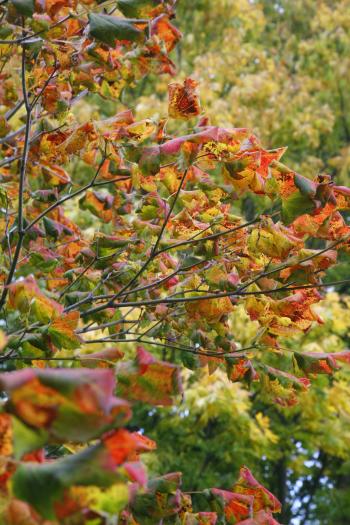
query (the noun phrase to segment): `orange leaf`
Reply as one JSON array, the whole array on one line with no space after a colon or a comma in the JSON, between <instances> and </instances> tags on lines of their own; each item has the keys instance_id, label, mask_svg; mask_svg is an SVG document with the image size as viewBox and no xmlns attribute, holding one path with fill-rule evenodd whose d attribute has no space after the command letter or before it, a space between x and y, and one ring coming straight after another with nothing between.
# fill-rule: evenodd
<instances>
[{"instance_id":1,"label":"orange leaf","mask_svg":"<svg viewBox=\"0 0 350 525\"><path fill-rule=\"evenodd\" d=\"M203 318L210 323L218 321L222 316L232 312L234 308L229 297L221 297L223 298L205 299L201 299L191 302L186 305L186 309L192 318L199 319Z\"/></svg>"},{"instance_id":2,"label":"orange leaf","mask_svg":"<svg viewBox=\"0 0 350 525\"><path fill-rule=\"evenodd\" d=\"M188 77L183 84L177 83L172 83L168 85L169 103L169 109L168 107L169 116L175 119L189 119L200 114L200 106L198 96L196 92L197 82Z\"/></svg>"},{"instance_id":3,"label":"orange leaf","mask_svg":"<svg viewBox=\"0 0 350 525\"><path fill-rule=\"evenodd\" d=\"M78 311L73 311L63 316L53 320L48 329L48 332L51 338L54 345L60 348L70 349L74 349L79 347L81 343L81 339L75 332L79 319L80 315Z\"/></svg>"},{"instance_id":4,"label":"orange leaf","mask_svg":"<svg viewBox=\"0 0 350 525\"><path fill-rule=\"evenodd\" d=\"M274 495L259 483L253 476L250 470L245 466L240 469L240 476L233 488L234 492L241 494L252 496L254 497L253 504L254 512L264 509L269 509L273 512L280 512L281 508L281 504Z\"/></svg>"}]
</instances>

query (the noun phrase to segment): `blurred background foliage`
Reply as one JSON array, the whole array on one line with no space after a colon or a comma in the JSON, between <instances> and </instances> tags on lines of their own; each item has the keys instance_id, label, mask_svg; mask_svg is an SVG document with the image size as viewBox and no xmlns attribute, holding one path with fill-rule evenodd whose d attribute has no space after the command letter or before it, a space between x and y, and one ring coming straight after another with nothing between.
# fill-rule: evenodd
<instances>
[{"instance_id":1,"label":"blurred background foliage","mask_svg":"<svg viewBox=\"0 0 350 525\"><path fill-rule=\"evenodd\" d=\"M350 0L178 0L177 23L184 36L178 47L175 59L179 71L176 81L190 76L198 81L203 111L212 124L233 127L249 127L257 134L266 148L289 146L282 161L311 179L322 171L331 174L337 184L350 184ZM247 388L231 382L218 370L209 376L206 370L188 373L186 379L188 385L186 397L180 407L152 409L140 406L134 410L134 429L141 429L160 444L157 453L148 457L149 468L153 474L175 470L183 471L185 488L195 490L210 486L227 487L232 484L241 465L246 463L282 502L284 511L279 521L287 525L345 525L350 521L350 371L344 368L333 377L321 376L314 380L311 391L302 396L299 404L291 408L283 408L271 402L254 384ZM284 342L284 359L290 359L288 348L328 352L348 347L350 324L350 289L345 286L337 293L330 291L319 308L324 324L301 336ZM171 78L153 77L122 93L119 108L112 102L94 96L76 105L75 112L82 122L96 114L110 116L124 107L132 108L138 118L164 118L167 113L167 86ZM238 308L233 316L232 329L242 346L252 340L258 328ZM342 255L338 265L327 277L331 280L349 278L349 256ZM250 196L240 204L248 220L259 211L256 197ZM84 221L84 214L79 210L79 222Z\"/></svg>"},{"instance_id":2,"label":"blurred background foliage","mask_svg":"<svg viewBox=\"0 0 350 525\"><path fill-rule=\"evenodd\" d=\"M350 93L348 88L350 79L350 2L346 0L284 0L276 2L269 0L258 1L246 0L193 0L190 7L186 1L178 2L178 21L184 37L178 48L177 66L182 79L189 75L199 82L203 108L213 124L223 126L250 127L268 149L288 145L284 161L307 176L312 176L318 171L326 170L343 182L348 178L350 166ZM146 82L138 88L137 110L140 115L154 117L157 111L160 117L166 115L167 78L153 84Z\"/></svg>"}]
</instances>

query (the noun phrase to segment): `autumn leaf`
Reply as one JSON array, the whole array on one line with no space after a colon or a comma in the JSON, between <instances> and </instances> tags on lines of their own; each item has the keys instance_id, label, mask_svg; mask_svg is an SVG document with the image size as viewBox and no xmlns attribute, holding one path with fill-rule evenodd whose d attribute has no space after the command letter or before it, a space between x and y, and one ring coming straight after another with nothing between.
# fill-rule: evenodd
<instances>
[{"instance_id":1,"label":"autumn leaf","mask_svg":"<svg viewBox=\"0 0 350 525\"><path fill-rule=\"evenodd\" d=\"M0 331L0 351L2 351L6 346L8 339L5 333L1 330Z\"/></svg>"},{"instance_id":2,"label":"autumn leaf","mask_svg":"<svg viewBox=\"0 0 350 525\"><path fill-rule=\"evenodd\" d=\"M239 478L233 489L234 491L243 495L253 496L253 508L255 512L265 509L269 509L273 512L280 512L281 508L280 502L264 487L257 481L247 467L242 467L240 470Z\"/></svg>"},{"instance_id":3,"label":"autumn leaf","mask_svg":"<svg viewBox=\"0 0 350 525\"><path fill-rule=\"evenodd\" d=\"M225 490L217 489L214 488L209 491L209 502L212 509L222 514L227 523L232 524L239 522L249 516L253 500L253 498L246 495L243 495Z\"/></svg>"},{"instance_id":4,"label":"autumn leaf","mask_svg":"<svg viewBox=\"0 0 350 525\"><path fill-rule=\"evenodd\" d=\"M29 503L44 517L48 519L54 519L58 515L67 514L62 507L62 503L67 505L70 498L68 492L68 501L64 501L66 491L74 486L107 488L117 483L125 482L129 479L134 480L132 470L125 470L116 468L124 461L121 456L117 458L105 443L101 442L82 451L55 461L39 465L32 463L22 463L16 471L12 480L14 493L16 497ZM83 492L88 501L94 498L94 490ZM120 444L125 439L120 435ZM127 497L123 504L129 502Z\"/></svg>"},{"instance_id":5,"label":"autumn leaf","mask_svg":"<svg viewBox=\"0 0 350 525\"><path fill-rule=\"evenodd\" d=\"M176 515L181 508L181 493L179 489L181 484L181 473L175 472L157 478L149 479L146 490L144 494L139 494L131 506L132 511L134 516L146 525L151 525L154 521Z\"/></svg>"},{"instance_id":6,"label":"autumn leaf","mask_svg":"<svg viewBox=\"0 0 350 525\"><path fill-rule=\"evenodd\" d=\"M267 373L261 377L262 388L264 392L274 400L278 404L285 407L295 406L298 402L298 393L307 391L311 384L309 379L305 377L297 377L287 372L282 371L269 366L265 367Z\"/></svg>"},{"instance_id":7,"label":"autumn leaf","mask_svg":"<svg viewBox=\"0 0 350 525\"><path fill-rule=\"evenodd\" d=\"M223 297L216 299L198 299L198 300L188 304L186 307L187 311L192 318L199 319L204 318L210 323L216 322L223 316L228 314L233 311L234 308L231 301L228 297Z\"/></svg>"},{"instance_id":8,"label":"autumn leaf","mask_svg":"<svg viewBox=\"0 0 350 525\"><path fill-rule=\"evenodd\" d=\"M44 323L50 321L60 315L64 308L58 303L45 295L39 288L33 277L29 277L24 280L13 283L10 287L9 300L9 304L12 309L18 309L22 314L26 314Z\"/></svg>"},{"instance_id":9,"label":"autumn leaf","mask_svg":"<svg viewBox=\"0 0 350 525\"><path fill-rule=\"evenodd\" d=\"M156 446L155 442L138 433L131 433L123 429L120 429L109 434L103 438L103 442L116 464L119 465L124 462L132 460L133 461L138 459L137 453L154 450Z\"/></svg>"},{"instance_id":10,"label":"autumn leaf","mask_svg":"<svg viewBox=\"0 0 350 525\"><path fill-rule=\"evenodd\" d=\"M155 18L151 23L151 36L156 36L159 40L164 42L166 49L168 53L172 51L180 40L182 36L181 32L173 25L171 24L167 15L163 14ZM192 88L196 88L194 84L191 86L188 84L186 88L187 91L185 96L189 98L191 97L190 92ZM193 105L195 102L193 99Z\"/></svg>"},{"instance_id":11,"label":"autumn leaf","mask_svg":"<svg viewBox=\"0 0 350 525\"><path fill-rule=\"evenodd\" d=\"M118 0L118 8L125 16L145 18L143 17L154 17L166 10L170 13L172 12L172 2L161 2L158 0Z\"/></svg>"},{"instance_id":12,"label":"autumn leaf","mask_svg":"<svg viewBox=\"0 0 350 525\"><path fill-rule=\"evenodd\" d=\"M117 348L108 348L100 351L81 354L79 355L81 364L82 366L90 368L101 367L108 367L112 365L117 361L123 358L125 354Z\"/></svg>"},{"instance_id":13,"label":"autumn leaf","mask_svg":"<svg viewBox=\"0 0 350 525\"><path fill-rule=\"evenodd\" d=\"M169 100L169 105L168 112L170 117L177 119L188 119L200 114L200 109L198 97L196 93L197 82L187 77L183 84L175 83L170 84L168 88Z\"/></svg>"},{"instance_id":14,"label":"autumn leaf","mask_svg":"<svg viewBox=\"0 0 350 525\"><path fill-rule=\"evenodd\" d=\"M169 405L173 404L173 397L182 393L182 388L180 375L178 367L170 363L159 361L141 347L138 347L136 360L132 362L120 364L117 370L117 394L131 401L141 401L156 405Z\"/></svg>"},{"instance_id":15,"label":"autumn leaf","mask_svg":"<svg viewBox=\"0 0 350 525\"><path fill-rule=\"evenodd\" d=\"M262 253L269 257L279 259L287 257L291 251L300 249L303 243L297 237L293 237L288 230L279 224L274 224L270 219L266 225L262 225L261 227L253 229L248 239L248 246L251 253L257 256Z\"/></svg>"},{"instance_id":16,"label":"autumn leaf","mask_svg":"<svg viewBox=\"0 0 350 525\"><path fill-rule=\"evenodd\" d=\"M52 321L49 325L48 332L54 345L61 349L64 348L72 350L77 348L81 345L81 340L75 332L78 324L79 318L79 312L72 312L67 314Z\"/></svg>"},{"instance_id":17,"label":"autumn leaf","mask_svg":"<svg viewBox=\"0 0 350 525\"><path fill-rule=\"evenodd\" d=\"M59 441L69 440L79 442L98 436L103 431L119 425L127 420L131 416L128 403L113 396L114 382L112 371L99 369L95 370L77 369L72 370L48 369L29 369L1 374L1 388L9 395L8 408L23 424L38 430L46 432L46 436Z\"/></svg>"},{"instance_id":18,"label":"autumn leaf","mask_svg":"<svg viewBox=\"0 0 350 525\"><path fill-rule=\"evenodd\" d=\"M88 210L96 216L102 220L107 223L111 221L113 216L113 198L111 195L103 194L102 193L90 190L84 196L79 202L80 208L84 210Z\"/></svg>"}]
</instances>

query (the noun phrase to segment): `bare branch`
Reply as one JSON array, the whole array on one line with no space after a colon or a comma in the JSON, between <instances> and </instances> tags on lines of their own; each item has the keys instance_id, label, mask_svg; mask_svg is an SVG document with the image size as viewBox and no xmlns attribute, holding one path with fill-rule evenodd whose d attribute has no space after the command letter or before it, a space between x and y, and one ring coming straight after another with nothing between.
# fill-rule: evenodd
<instances>
[{"instance_id":1,"label":"bare branch","mask_svg":"<svg viewBox=\"0 0 350 525\"><path fill-rule=\"evenodd\" d=\"M8 287L12 281L20 254L25 234L24 225L24 216L23 212L25 180L27 161L30 145L29 141L30 137L31 121L31 111L32 109L29 103L26 85L26 79L25 75L26 69L26 64L25 47L22 45L22 59L21 64L22 86L24 102L27 114L25 128L25 135L20 172L19 191L18 214L17 223L18 239L15 251L10 268L0 299L0 310L3 308L8 294Z\"/></svg>"},{"instance_id":2,"label":"bare branch","mask_svg":"<svg viewBox=\"0 0 350 525\"><path fill-rule=\"evenodd\" d=\"M230 297L236 299L240 297L247 296L272 295L275 293L282 292L296 291L304 289L321 288L325 288L350 283L350 279L349 279L325 283L292 286L286 285L273 289L247 292L239 292L235 291L214 293L196 296L175 298L167 297L159 299L153 299L136 301L122 302L118 303L112 302L108 307L118 308L125 307L131 307L154 306L160 304L171 304L192 302L200 300L219 299L217 298ZM81 313L81 317L85 317L92 314L103 310L107 308L106 303Z\"/></svg>"}]
</instances>

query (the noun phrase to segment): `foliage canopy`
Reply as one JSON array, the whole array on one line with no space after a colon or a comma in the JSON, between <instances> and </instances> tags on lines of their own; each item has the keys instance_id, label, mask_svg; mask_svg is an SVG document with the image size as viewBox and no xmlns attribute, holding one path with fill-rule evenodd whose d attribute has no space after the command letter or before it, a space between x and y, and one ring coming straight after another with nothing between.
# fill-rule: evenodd
<instances>
[{"instance_id":1,"label":"foliage canopy","mask_svg":"<svg viewBox=\"0 0 350 525\"><path fill-rule=\"evenodd\" d=\"M331 375L350 359L350 351L339 347L323 352L287 342L322 322L315 307L323 297L324 273L337 263L338 252L349 251L350 228L343 217L350 205L350 190L324 173L308 179L280 162L286 149L266 149L249 129L213 126L201 110L196 81L189 77L169 85L167 118L137 120L126 107L107 118L103 105L129 95L128 90L150 73L175 75L175 65L169 56L182 37L174 22L174 1L120 0L116 3L13 0L0 3L2 23L0 38L1 79L0 100L1 245L0 274L3 285L0 301L3 322L0 384L4 402L0 416L2 513L7 524L85 523L91 525L113 523L199 525L240 524L249 525L276 524L273 514L281 510L279 501L257 481L247 467L242 467L235 486L182 492L179 471L149 479L138 455L155 450L156 442L131 428L132 406L135 414L142 406L146 428L159 406L172 406L174 418L185 419L173 405L184 397L191 415L191 369L203 375L203 389L210 389L214 402L228 406L232 390L242 397L242 408L236 419L254 435L261 432L266 450L278 440L261 411L250 421L247 392L228 382L256 385L262 401L292 410L318 374ZM242 213L242 201L247 195L262 203L254 218ZM244 342L235 328L239 314L255 323ZM98 102L96 112L86 119L78 109L84 97ZM210 436L210 410L197 417Z\"/></svg>"}]
</instances>

